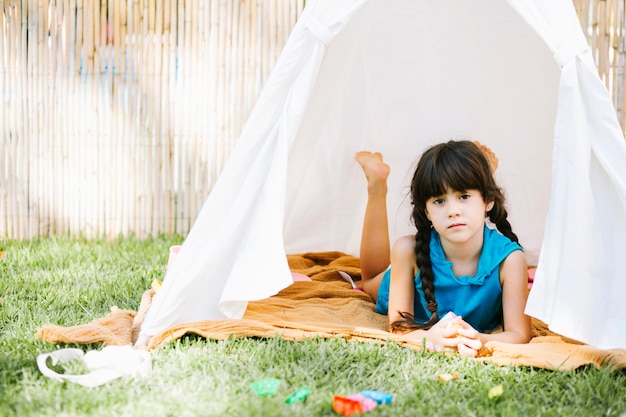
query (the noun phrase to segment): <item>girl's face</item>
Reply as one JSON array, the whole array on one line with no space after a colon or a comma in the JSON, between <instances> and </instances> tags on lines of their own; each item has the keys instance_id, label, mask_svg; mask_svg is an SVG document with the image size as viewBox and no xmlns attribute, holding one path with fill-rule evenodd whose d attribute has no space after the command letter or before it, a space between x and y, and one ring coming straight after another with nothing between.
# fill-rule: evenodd
<instances>
[{"instance_id":1,"label":"girl's face","mask_svg":"<svg viewBox=\"0 0 626 417\"><path fill-rule=\"evenodd\" d=\"M482 238L483 229L485 222L486 214L493 206L494 202L485 202L480 192L474 189L470 190L460 191L454 190L448 187L445 194L429 198L426 203L426 214L428 218L432 223L434 228L439 234L441 238L450 242L460 244L467 242L479 234Z\"/></svg>"}]
</instances>

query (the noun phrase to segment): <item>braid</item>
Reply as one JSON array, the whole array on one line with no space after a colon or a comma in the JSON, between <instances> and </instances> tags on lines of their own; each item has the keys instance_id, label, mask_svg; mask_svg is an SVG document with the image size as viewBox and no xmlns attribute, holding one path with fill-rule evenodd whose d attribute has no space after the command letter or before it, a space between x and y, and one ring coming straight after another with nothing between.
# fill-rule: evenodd
<instances>
[{"instance_id":1,"label":"braid","mask_svg":"<svg viewBox=\"0 0 626 417\"><path fill-rule=\"evenodd\" d=\"M508 214L504 204L504 196L502 190L496 187L495 189L491 190L491 197L494 204L492 209L488 213L489 219L503 235L515 242L519 244L519 240L517 236L513 231L510 223L507 218Z\"/></svg>"},{"instance_id":2,"label":"braid","mask_svg":"<svg viewBox=\"0 0 626 417\"><path fill-rule=\"evenodd\" d=\"M421 327L427 329L436 323L439 319L437 311L437 304L434 293L434 274L432 270L432 264L430 254L430 241L431 233L429 227L425 232L417 233L416 238L415 252L417 264L419 265L420 270L422 287L427 304L427 308L431 313L431 319Z\"/></svg>"},{"instance_id":3,"label":"braid","mask_svg":"<svg viewBox=\"0 0 626 417\"><path fill-rule=\"evenodd\" d=\"M431 317L427 323L421 324L415 322L413 314L408 312L400 312L401 319L395 321L390 324L391 331L401 333L408 332L419 329L427 330L440 320L437 311L437 305L434 294L434 277L430 255L430 242L431 234L430 227L425 227L415 235L415 252L417 265L419 265L421 278L422 286L427 304L427 308L431 313ZM417 293L415 296L420 297Z\"/></svg>"},{"instance_id":4,"label":"braid","mask_svg":"<svg viewBox=\"0 0 626 417\"><path fill-rule=\"evenodd\" d=\"M431 313L431 317L427 323L423 324L415 322L414 318L414 314L407 312L400 312L401 319L395 321L390 324L391 331L401 333L408 332L419 329L427 330L440 320L437 311L438 306L435 298L434 277L430 255L431 226L428 220L420 209L414 207L413 217L416 224L422 224L415 236L415 248L416 264L419 266L422 286L427 304L427 308ZM419 298L419 293L414 295Z\"/></svg>"}]
</instances>

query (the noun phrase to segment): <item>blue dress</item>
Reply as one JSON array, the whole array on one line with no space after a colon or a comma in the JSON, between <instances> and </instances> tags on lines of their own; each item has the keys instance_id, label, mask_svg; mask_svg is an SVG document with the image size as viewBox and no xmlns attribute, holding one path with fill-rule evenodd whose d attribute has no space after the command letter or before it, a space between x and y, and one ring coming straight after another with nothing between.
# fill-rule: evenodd
<instances>
[{"instance_id":1,"label":"blue dress","mask_svg":"<svg viewBox=\"0 0 626 417\"><path fill-rule=\"evenodd\" d=\"M438 304L437 311L440 317L451 311L460 316L479 332L485 332L493 330L502 325L502 289L499 276L499 268L502 261L511 253L516 250L522 250L520 245L499 233L498 231L485 226L483 248L479 259L477 272L475 276L467 276L455 277L452 268L452 263L445 258L439 235L434 229L431 233L430 251L434 278L435 298ZM421 278L419 270L414 282L416 291L414 310L415 321L419 323L426 323L430 317L430 313L426 308L427 303L422 289ZM376 304L377 311L382 314L388 314L389 290L391 273L389 268L383 276L378 292L378 298Z\"/></svg>"}]
</instances>

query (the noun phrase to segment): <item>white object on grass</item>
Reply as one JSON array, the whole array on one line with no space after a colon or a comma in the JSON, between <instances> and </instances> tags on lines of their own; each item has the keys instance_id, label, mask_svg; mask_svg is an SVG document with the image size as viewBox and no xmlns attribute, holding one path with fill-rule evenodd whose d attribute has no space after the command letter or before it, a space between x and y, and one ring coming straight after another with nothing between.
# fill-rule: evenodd
<instances>
[{"instance_id":1,"label":"white object on grass","mask_svg":"<svg viewBox=\"0 0 626 417\"><path fill-rule=\"evenodd\" d=\"M137 378L147 376L152 370L150 353L144 350L134 349L130 345L126 346L108 346L99 351L90 351L85 354L81 349L73 348L67 348L48 353L44 353L37 356L37 365L43 375L60 382L67 381L79 384L90 388L102 385L123 376L129 376ZM48 358L52 365L67 363L76 360L82 360L90 372L85 374L74 375L57 373L48 367Z\"/></svg>"}]
</instances>

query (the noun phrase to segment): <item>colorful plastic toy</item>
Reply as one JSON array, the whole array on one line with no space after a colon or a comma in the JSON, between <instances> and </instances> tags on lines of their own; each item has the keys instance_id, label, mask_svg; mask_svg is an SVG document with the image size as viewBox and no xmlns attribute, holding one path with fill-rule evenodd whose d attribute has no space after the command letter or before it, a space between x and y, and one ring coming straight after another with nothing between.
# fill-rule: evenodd
<instances>
[{"instance_id":1,"label":"colorful plastic toy","mask_svg":"<svg viewBox=\"0 0 626 417\"><path fill-rule=\"evenodd\" d=\"M384 392L372 390L362 390L361 393L362 395L375 401L376 403L381 404L389 404L393 401L393 396L390 394Z\"/></svg>"},{"instance_id":2,"label":"colorful plastic toy","mask_svg":"<svg viewBox=\"0 0 626 417\"><path fill-rule=\"evenodd\" d=\"M301 402L303 401L310 395L311 391L309 387L304 386L300 388L293 393L286 399L286 403L288 404L292 404L297 402Z\"/></svg>"},{"instance_id":3,"label":"colorful plastic toy","mask_svg":"<svg viewBox=\"0 0 626 417\"><path fill-rule=\"evenodd\" d=\"M270 396L275 394L280 384L281 380L279 379L270 378L268 379L264 379L258 380L252 383L250 387L257 395L261 397Z\"/></svg>"},{"instance_id":4,"label":"colorful plastic toy","mask_svg":"<svg viewBox=\"0 0 626 417\"><path fill-rule=\"evenodd\" d=\"M350 416L363 413L363 409L360 401L359 401L342 396L336 394L333 398L333 410L341 415Z\"/></svg>"},{"instance_id":5,"label":"colorful plastic toy","mask_svg":"<svg viewBox=\"0 0 626 417\"><path fill-rule=\"evenodd\" d=\"M366 412L370 411L376 407L377 405L376 401L372 399L367 397L360 393L359 393L348 396L347 398L358 401L360 402L362 411Z\"/></svg>"}]
</instances>

